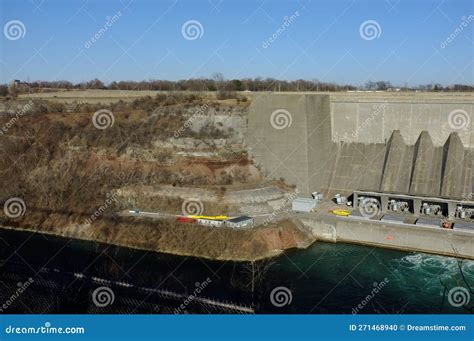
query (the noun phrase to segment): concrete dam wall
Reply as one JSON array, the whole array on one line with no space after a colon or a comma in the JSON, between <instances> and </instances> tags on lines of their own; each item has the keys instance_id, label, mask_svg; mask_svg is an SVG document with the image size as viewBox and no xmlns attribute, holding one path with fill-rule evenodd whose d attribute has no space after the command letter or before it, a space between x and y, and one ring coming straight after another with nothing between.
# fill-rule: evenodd
<instances>
[{"instance_id":1,"label":"concrete dam wall","mask_svg":"<svg viewBox=\"0 0 474 341\"><path fill-rule=\"evenodd\" d=\"M347 111L341 111L337 101L330 103L329 95L309 94L262 94L254 98L250 109L247 139L250 153L270 178L283 178L287 182L296 185L305 195L318 190L329 196L338 193L349 193L355 190L367 190L464 199L474 192L474 161L472 113L472 104L458 103L436 103L423 112L425 125L401 124L405 121L413 120L413 110L393 112L399 103L392 104L386 101L374 103L364 103L363 107L369 105L373 110L364 117L383 117L383 124L374 120L361 119L360 102L358 115ZM461 113L465 119L460 126L453 125L449 116L451 112ZM442 116L438 110L444 106L451 111ZM414 103L410 104L418 112L417 105L428 107L426 103ZM393 110L386 111L391 105ZM445 123L450 126L444 128Z\"/></svg>"},{"instance_id":2,"label":"concrete dam wall","mask_svg":"<svg viewBox=\"0 0 474 341\"><path fill-rule=\"evenodd\" d=\"M362 99L334 98L330 96L333 140L337 142L348 140L353 142L372 143L386 143L394 130L400 130L405 142L409 144L415 144L421 131L429 132L434 146L442 146L452 132L457 132L464 146L471 146L474 141L474 130L470 125L464 123L468 120L472 123L473 104L467 99L449 100L453 103L437 103L433 100L421 99L419 101L412 99L391 102L390 98L383 100L379 98L360 100Z\"/></svg>"}]
</instances>

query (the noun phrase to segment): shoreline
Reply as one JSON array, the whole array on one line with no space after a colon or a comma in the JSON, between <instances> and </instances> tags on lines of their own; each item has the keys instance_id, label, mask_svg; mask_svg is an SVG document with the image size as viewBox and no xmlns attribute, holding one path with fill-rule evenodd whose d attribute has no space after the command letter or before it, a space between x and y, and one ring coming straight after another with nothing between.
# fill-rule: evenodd
<instances>
[{"instance_id":1,"label":"shoreline","mask_svg":"<svg viewBox=\"0 0 474 341\"><path fill-rule=\"evenodd\" d=\"M39 230L28 228L20 228L8 226L0 226L0 229L3 230L36 234L37 233L51 236L79 241L92 242L142 251L153 252L182 257L190 257L213 261L252 262L264 260L282 255L283 253L293 249L306 249L315 243L317 239L306 237L307 238L298 240L297 244L292 244L280 249L272 249L261 254L255 257L244 255L231 257L227 256L214 256L200 252L187 252L183 250L177 250L177 248L167 248L154 249L128 243L117 241L113 242L84 237L73 236L56 232Z\"/></svg>"},{"instance_id":2,"label":"shoreline","mask_svg":"<svg viewBox=\"0 0 474 341\"><path fill-rule=\"evenodd\" d=\"M450 239L449 243L452 251L445 251L431 247L416 247L412 245L401 245L386 237L381 239L376 236L382 234L395 235L399 232L407 232L406 226L401 226L373 221L364 222L339 218L329 217L332 219L301 219L302 225L308 230L304 237L282 248L269 249L253 257L244 251L240 254L232 256L220 255L211 255L212 252L198 252L187 251L182 248L171 247L152 248L119 241L110 241L59 233L54 231L47 231L28 228L20 228L9 226L0 226L0 229L19 232L36 233L80 241L99 243L136 250L160 253L174 256L199 258L205 260L215 261L248 262L254 262L280 256L286 252L293 250L303 250L309 248L317 242L332 243L344 243L363 246L370 246L382 249L393 250L409 253L422 253L469 260L474 260L474 255L463 252L459 253ZM448 231L417 227L416 236L423 238L429 238L432 234L449 233ZM474 239L474 234L461 233L458 237L468 237L463 246L470 245L469 240ZM354 230L359 231L363 230L371 232L369 239L354 232ZM257 235L259 228L249 230L252 234ZM373 233L374 227L378 229L379 233ZM331 227L332 231L328 234L327 227ZM272 228L279 231L283 228ZM444 237L443 242L448 242ZM403 240L407 241L407 235ZM272 245L269 240L268 245ZM234 231L238 233L243 231Z\"/></svg>"},{"instance_id":3,"label":"shoreline","mask_svg":"<svg viewBox=\"0 0 474 341\"><path fill-rule=\"evenodd\" d=\"M423 253L463 259L474 260L474 233L465 231L447 230L436 228L382 221L353 219L346 217L322 216L315 217L307 214L302 214L300 218L303 224L317 240L336 243L341 242L409 252Z\"/></svg>"}]
</instances>

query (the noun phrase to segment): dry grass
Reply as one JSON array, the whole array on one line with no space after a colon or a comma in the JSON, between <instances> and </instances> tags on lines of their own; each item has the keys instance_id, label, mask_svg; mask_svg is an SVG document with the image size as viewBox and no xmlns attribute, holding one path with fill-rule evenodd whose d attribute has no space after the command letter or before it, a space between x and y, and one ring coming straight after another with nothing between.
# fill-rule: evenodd
<instances>
[{"instance_id":1,"label":"dry grass","mask_svg":"<svg viewBox=\"0 0 474 341\"><path fill-rule=\"evenodd\" d=\"M93 112L97 107L89 105L79 105L77 112L67 114L58 103L41 102L38 112L22 116L0 139L0 199L2 203L12 197L23 198L28 208L23 218L11 219L1 212L0 225L75 238L94 240L137 248L213 258L232 259L250 259L263 257L274 249L282 249L295 246L295 240L301 238L298 230L290 225L285 228L285 236L276 228L265 228L249 231L217 230L200 226L181 225L171 221L154 221L116 217L112 213L127 207L126 201L115 201L106 207L105 212L89 224L85 223L89 216L97 211L116 190L128 186L156 186L162 184L181 186L221 186L238 183L245 184L251 164L245 154L235 155L229 150L229 158L216 159L176 157L176 153L172 150L153 147L156 140L166 141L182 126L187 118L182 113L182 109L199 108L206 99L190 94L177 96L160 95L152 98L140 98L128 103L121 102L109 107L114 112L115 122L113 126L104 130L96 129L91 120ZM182 203L178 199L152 198L161 202L155 208L179 211ZM218 213L230 208L210 202L206 207L211 207ZM225 138L219 131L209 130L206 137ZM12 116L2 115L0 119L0 126L6 125ZM148 161L140 154L151 150L154 160ZM147 206L151 199L145 196L137 199L141 205ZM215 101L209 105L226 106L231 100ZM133 155L126 153L131 150Z\"/></svg>"}]
</instances>

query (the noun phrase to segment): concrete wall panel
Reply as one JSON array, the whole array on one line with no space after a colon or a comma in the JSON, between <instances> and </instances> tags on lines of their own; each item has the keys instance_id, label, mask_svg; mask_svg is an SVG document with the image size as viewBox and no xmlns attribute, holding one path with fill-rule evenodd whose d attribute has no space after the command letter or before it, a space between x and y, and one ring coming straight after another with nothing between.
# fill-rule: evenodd
<instances>
[{"instance_id":1,"label":"concrete wall panel","mask_svg":"<svg viewBox=\"0 0 474 341\"><path fill-rule=\"evenodd\" d=\"M253 101L250 109L248 135L249 150L257 164L261 165L270 178L282 179L291 184L295 184L302 193L307 194L318 190L329 196L337 193L348 194L355 190L367 190L462 198L470 195L474 190L473 157L474 149L468 149L472 139L472 104L454 103L405 102L363 101L352 102L344 101L330 103L328 96L315 94L259 94ZM463 126L457 127L448 121L455 110L462 116L455 121ZM288 117L278 122L274 113L287 113Z\"/></svg>"},{"instance_id":2,"label":"concrete wall panel","mask_svg":"<svg viewBox=\"0 0 474 341\"><path fill-rule=\"evenodd\" d=\"M351 141L366 143L383 143L387 141L394 130L399 130L407 144L415 144L420 132L424 130L429 131L435 146L441 146L445 143L451 132L457 132L466 147L473 146L474 137L473 120L473 105L469 103L429 103L423 102L399 102L393 103L387 102L382 114L376 120L382 124L377 124L368 129L366 134L360 134ZM353 101L336 102L332 102L333 128L333 141L343 141L344 136L349 136L351 132L356 131L367 118L371 109L384 103L383 101L365 102ZM464 124L460 123L457 125L453 124L453 119L450 123L450 118L458 117L455 122L468 122ZM380 132L381 127L383 127L383 132Z\"/></svg>"}]
</instances>

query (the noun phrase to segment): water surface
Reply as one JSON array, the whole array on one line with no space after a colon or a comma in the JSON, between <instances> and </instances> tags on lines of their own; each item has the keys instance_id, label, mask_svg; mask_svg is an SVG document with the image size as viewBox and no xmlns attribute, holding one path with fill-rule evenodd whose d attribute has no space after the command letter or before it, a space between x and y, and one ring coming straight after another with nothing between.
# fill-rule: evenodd
<instances>
[{"instance_id":1,"label":"water surface","mask_svg":"<svg viewBox=\"0 0 474 341\"><path fill-rule=\"evenodd\" d=\"M164 290L188 297L195 294L199 286L199 297L253 307L257 313L451 313L468 313L473 304L469 294L463 307L450 304L448 293L456 288L464 288L462 294L474 287L474 261L460 261L453 258L417 253L411 253L340 243L335 244L318 242L304 250L291 250L276 258L262 262L248 263L213 261L190 257L182 257L36 234L1 231L0 268L0 280L4 290L0 291L0 301L5 302L15 293L21 284L32 278L34 282L9 305L6 312L30 313L173 313L186 300L167 296L160 292ZM179 312L185 313L225 313L229 310L200 303L190 299ZM93 290L101 286L110 287L114 294L114 302L102 308L95 305L92 299Z\"/></svg>"}]
</instances>

